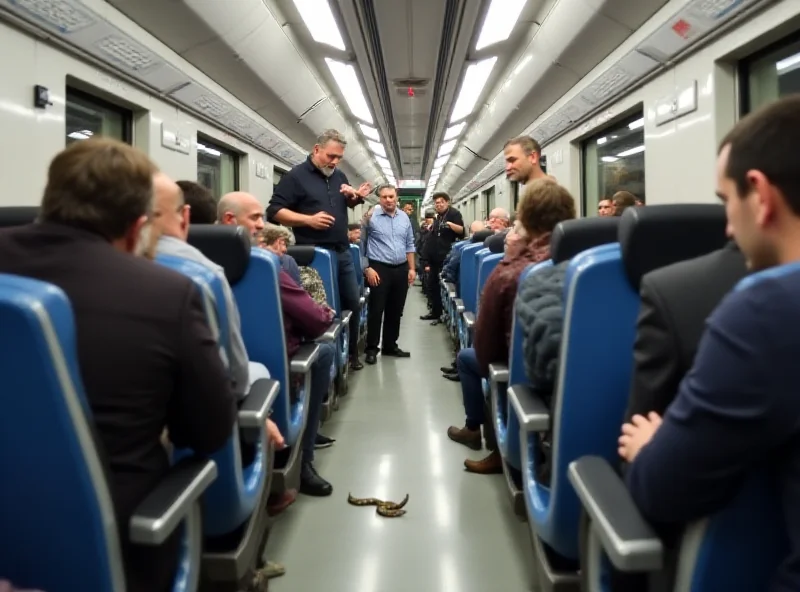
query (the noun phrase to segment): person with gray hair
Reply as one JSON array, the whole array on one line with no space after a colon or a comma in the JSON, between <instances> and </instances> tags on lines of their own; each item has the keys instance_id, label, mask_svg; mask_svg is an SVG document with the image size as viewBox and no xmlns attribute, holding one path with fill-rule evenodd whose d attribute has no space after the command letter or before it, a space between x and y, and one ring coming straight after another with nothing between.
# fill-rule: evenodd
<instances>
[{"instance_id":1,"label":"person with gray hair","mask_svg":"<svg viewBox=\"0 0 800 592\"><path fill-rule=\"evenodd\" d=\"M285 227L267 223L263 229L257 232L254 238L255 244L272 252L279 257L281 266L292 278L298 285L302 285L300 270L296 260L287 252L291 237L290 232Z\"/></svg>"},{"instance_id":2,"label":"person with gray hair","mask_svg":"<svg viewBox=\"0 0 800 592\"><path fill-rule=\"evenodd\" d=\"M337 166L343 160L346 141L342 134L335 130L326 130L319 137L307 159L284 175L276 187L267 210L267 217L269 221L293 228L298 245L313 245L330 251L337 270L341 309L352 311L354 320L359 318L359 290L354 263L349 251L348 228L348 209L363 203L372 190L371 183L363 183L357 190L351 186L346 176ZM353 321L350 325L350 366L353 371L364 368L358 358L358 323Z\"/></svg>"}]
</instances>

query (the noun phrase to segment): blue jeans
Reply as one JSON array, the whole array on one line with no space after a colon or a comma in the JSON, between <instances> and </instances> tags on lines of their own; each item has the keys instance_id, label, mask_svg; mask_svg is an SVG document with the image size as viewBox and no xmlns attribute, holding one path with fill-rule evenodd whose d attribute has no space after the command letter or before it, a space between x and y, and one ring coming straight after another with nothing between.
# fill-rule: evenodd
<instances>
[{"instance_id":1,"label":"blue jeans","mask_svg":"<svg viewBox=\"0 0 800 592\"><path fill-rule=\"evenodd\" d=\"M358 353L360 307L359 305L360 291L352 256L349 249L342 252L330 251L338 262L338 286L341 309L353 311L349 326L349 353L351 357L357 357Z\"/></svg>"},{"instance_id":2,"label":"blue jeans","mask_svg":"<svg viewBox=\"0 0 800 592\"><path fill-rule=\"evenodd\" d=\"M485 401L482 383L482 377L480 373L474 348L465 348L460 350L457 356L457 370L461 382L463 403L466 415L466 427L471 430L476 430L486 421L485 412Z\"/></svg>"},{"instance_id":3,"label":"blue jeans","mask_svg":"<svg viewBox=\"0 0 800 592\"><path fill-rule=\"evenodd\" d=\"M332 343L320 343L319 357L311 366L311 382L307 420L302 443L303 461L311 462L314 458L314 446L319 427L322 406L329 389L331 380L330 375L331 366L334 362L336 350L336 345Z\"/></svg>"}]
</instances>

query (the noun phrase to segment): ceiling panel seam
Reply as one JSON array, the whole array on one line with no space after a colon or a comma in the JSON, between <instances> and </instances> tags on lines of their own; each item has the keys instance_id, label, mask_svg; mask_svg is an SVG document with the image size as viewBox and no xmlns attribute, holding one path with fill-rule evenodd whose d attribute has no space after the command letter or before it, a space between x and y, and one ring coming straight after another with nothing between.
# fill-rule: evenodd
<instances>
[{"instance_id":1,"label":"ceiling panel seam","mask_svg":"<svg viewBox=\"0 0 800 592\"><path fill-rule=\"evenodd\" d=\"M443 29L437 60L437 64L432 96L431 111L421 166L421 176L427 170L431 152L435 144L435 134L438 124L444 99L446 82L448 80L454 57L454 50L457 38L455 33L457 20L459 29L464 15L464 8L458 0L447 0Z\"/></svg>"}]
</instances>

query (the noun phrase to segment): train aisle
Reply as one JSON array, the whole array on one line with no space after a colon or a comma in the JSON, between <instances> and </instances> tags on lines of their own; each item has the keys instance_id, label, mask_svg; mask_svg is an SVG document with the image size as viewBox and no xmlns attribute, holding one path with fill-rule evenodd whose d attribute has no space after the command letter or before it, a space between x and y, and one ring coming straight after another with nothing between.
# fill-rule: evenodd
<instances>
[{"instance_id":1,"label":"train aisle","mask_svg":"<svg viewBox=\"0 0 800 592\"><path fill-rule=\"evenodd\" d=\"M450 363L450 350L444 329L419 320L426 311L424 299L418 288L410 290L401 329L400 347L411 352L412 359L382 358L351 377L351 391L322 432L338 440L332 448L317 451L316 468L335 486L331 498L316 499L303 496L275 523L267 548L267 557L285 564L287 574L270 582L270 589L279 592L447 592L528 591L532 581L526 525L513 517L502 476L483 476L464 472L464 458L481 458L487 451L475 452L447 439L446 430L449 425L462 425L464 417L459 385L441 378L439 368ZM347 504L347 494L397 501L410 494L405 517L385 518L377 515L374 507L357 507Z\"/></svg>"}]
</instances>

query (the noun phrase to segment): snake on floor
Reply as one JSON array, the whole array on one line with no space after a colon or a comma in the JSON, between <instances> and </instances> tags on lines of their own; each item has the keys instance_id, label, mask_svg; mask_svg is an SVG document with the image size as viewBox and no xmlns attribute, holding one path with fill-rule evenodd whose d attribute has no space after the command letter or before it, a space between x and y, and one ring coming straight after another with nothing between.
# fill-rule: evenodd
<instances>
[{"instance_id":1,"label":"snake on floor","mask_svg":"<svg viewBox=\"0 0 800 592\"><path fill-rule=\"evenodd\" d=\"M403 516L406 512L403 508L409 501L408 493L403 500L399 503L389 501L385 501L375 498L354 498L352 494L348 494L348 503L357 506L365 506L372 505L376 506L376 511L380 516L391 518Z\"/></svg>"}]
</instances>

